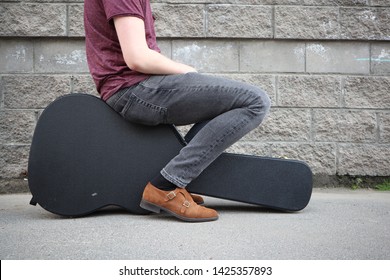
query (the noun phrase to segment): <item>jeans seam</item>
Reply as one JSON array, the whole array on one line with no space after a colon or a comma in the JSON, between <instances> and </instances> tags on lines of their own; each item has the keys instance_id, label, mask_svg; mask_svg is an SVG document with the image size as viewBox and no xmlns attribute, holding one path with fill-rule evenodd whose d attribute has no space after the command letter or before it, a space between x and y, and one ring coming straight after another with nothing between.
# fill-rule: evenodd
<instances>
[{"instance_id":1,"label":"jeans seam","mask_svg":"<svg viewBox=\"0 0 390 280\"><path fill-rule=\"evenodd\" d=\"M132 87L125 87L127 88L123 88L116 92L111 98L114 98L114 103L111 105L110 106L115 110L117 109L115 109L118 103L122 98L123 97L130 91ZM110 100L109 98L106 102L106 103L111 104Z\"/></svg>"},{"instance_id":2,"label":"jeans seam","mask_svg":"<svg viewBox=\"0 0 390 280\"><path fill-rule=\"evenodd\" d=\"M211 154L214 149L217 145L216 144L222 140L226 138L227 135L237 133L244 125L248 124L253 117L249 117L248 119L244 119L236 125L230 130L222 135L211 144L210 144L208 149L204 152L202 156L189 166L192 168L197 167L198 167L201 162L210 154ZM161 170L161 174L169 181L181 187L185 187L190 182L184 181L177 176L174 176L170 175L164 168ZM183 171L185 172L183 173L188 173L188 167L186 167Z\"/></svg>"},{"instance_id":3,"label":"jeans seam","mask_svg":"<svg viewBox=\"0 0 390 280\"><path fill-rule=\"evenodd\" d=\"M242 127L242 126L247 124L248 122L249 124L249 120L244 119L235 126L230 130L225 133L219 137L220 138L215 139L213 143L209 145L209 147L202 155L197 161L191 164L191 167L197 167L200 163L203 160L213 151L219 142L224 142L223 140L229 135L234 134L239 131Z\"/></svg>"}]
</instances>

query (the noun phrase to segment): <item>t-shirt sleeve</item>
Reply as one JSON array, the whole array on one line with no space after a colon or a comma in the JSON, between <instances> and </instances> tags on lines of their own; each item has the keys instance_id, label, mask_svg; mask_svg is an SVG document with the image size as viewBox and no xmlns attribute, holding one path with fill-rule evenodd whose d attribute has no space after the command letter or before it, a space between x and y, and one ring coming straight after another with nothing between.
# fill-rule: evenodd
<instances>
[{"instance_id":1,"label":"t-shirt sleeve","mask_svg":"<svg viewBox=\"0 0 390 280\"><path fill-rule=\"evenodd\" d=\"M113 17L118 16L125 16L123 15L135 16L145 20L144 8L143 7L142 0L102 0L103 4L106 15L106 17L108 21L112 19Z\"/></svg>"}]
</instances>

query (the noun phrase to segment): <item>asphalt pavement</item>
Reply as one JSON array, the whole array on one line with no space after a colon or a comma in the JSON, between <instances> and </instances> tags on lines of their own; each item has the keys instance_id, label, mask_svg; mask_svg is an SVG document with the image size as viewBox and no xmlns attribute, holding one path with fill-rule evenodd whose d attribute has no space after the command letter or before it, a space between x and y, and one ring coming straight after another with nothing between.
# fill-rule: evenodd
<instances>
[{"instance_id":1,"label":"asphalt pavement","mask_svg":"<svg viewBox=\"0 0 390 280\"><path fill-rule=\"evenodd\" d=\"M130 260L237 260L336 260L390 260L390 192L381 192L372 190L314 189L310 204L303 210L296 213L284 213L246 204L206 197L206 205L215 208L220 214L219 221L203 223L185 223L166 215L134 215L114 207L109 207L82 218L64 218L48 212L39 206L29 206L30 194L0 195L0 260L49 259Z\"/></svg>"}]
</instances>

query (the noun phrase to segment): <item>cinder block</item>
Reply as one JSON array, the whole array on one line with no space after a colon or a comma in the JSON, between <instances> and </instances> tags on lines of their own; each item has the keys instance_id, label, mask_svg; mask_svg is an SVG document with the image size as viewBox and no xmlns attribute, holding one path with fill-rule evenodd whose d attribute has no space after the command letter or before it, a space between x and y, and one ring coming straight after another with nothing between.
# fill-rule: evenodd
<instances>
[{"instance_id":1,"label":"cinder block","mask_svg":"<svg viewBox=\"0 0 390 280\"><path fill-rule=\"evenodd\" d=\"M75 37L84 37L85 35L84 24L83 20L84 16L84 5L82 4L72 4L68 6L68 26L69 24L68 36Z\"/></svg>"},{"instance_id":2,"label":"cinder block","mask_svg":"<svg viewBox=\"0 0 390 280\"><path fill-rule=\"evenodd\" d=\"M209 5L207 9L207 37L256 38L273 38L272 16L273 10L271 6L251 5Z\"/></svg>"},{"instance_id":3,"label":"cinder block","mask_svg":"<svg viewBox=\"0 0 390 280\"><path fill-rule=\"evenodd\" d=\"M348 108L379 108L386 109L390 108L390 96L389 92L390 86L390 77L379 76L375 77L363 77L365 76L359 77L351 76L345 78L344 87L343 89L345 106Z\"/></svg>"},{"instance_id":4,"label":"cinder block","mask_svg":"<svg viewBox=\"0 0 390 280\"><path fill-rule=\"evenodd\" d=\"M390 40L390 8L340 8L340 27L341 39L358 39L381 40Z\"/></svg>"},{"instance_id":5,"label":"cinder block","mask_svg":"<svg viewBox=\"0 0 390 280\"><path fill-rule=\"evenodd\" d=\"M316 73L363 73L368 74L370 73L369 50L369 43L351 42L316 42L307 44L306 51L306 71Z\"/></svg>"},{"instance_id":6,"label":"cinder block","mask_svg":"<svg viewBox=\"0 0 390 280\"><path fill-rule=\"evenodd\" d=\"M379 142L382 143L390 143L390 111L384 111L386 112L382 112L378 113L379 123Z\"/></svg>"},{"instance_id":7,"label":"cinder block","mask_svg":"<svg viewBox=\"0 0 390 280\"><path fill-rule=\"evenodd\" d=\"M232 153L248 155L263 156L271 156L271 145L267 143L258 142L254 141L239 141L233 145L225 151Z\"/></svg>"},{"instance_id":8,"label":"cinder block","mask_svg":"<svg viewBox=\"0 0 390 280\"><path fill-rule=\"evenodd\" d=\"M240 70L243 72L305 72L305 44L301 42L281 41L247 41L241 42L240 55Z\"/></svg>"},{"instance_id":9,"label":"cinder block","mask_svg":"<svg viewBox=\"0 0 390 280\"><path fill-rule=\"evenodd\" d=\"M0 73L31 72L33 71L33 42L25 40L5 39L0 39Z\"/></svg>"},{"instance_id":10,"label":"cinder block","mask_svg":"<svg viewBox=\"0 0 390 280\"><path fill-rule=\"evenodd\" d=\"M67 8L65 4L50 4L46 3L34 4L22 2L23 3L0 3L0 27L1 25L0 36L66 36L67 18L66 20Z\"/></svg>"},{"instance_id":11,"label":"cinder block","mask_svg":"<svg viewBox=\"0 0 390 280\"><path fill-rule=\"evenodd\" d=\"M159 39L158 42L157 42L162 54L167 57L170 58L172 57L172 44L170 40L167 40Z\"/></svg>"},{"instance_id":12,"label":"cinder block","mask_svg":"<svg viewBox=\"0 0 390 280\"><path fill-rule=\"evenodd\" d=\"M6 76L2 77L4 100L4 106L8 109L35 109L44 108L52 101L62 95L67 94L71 91L70 84L70 77L63 75L54 75L50 76L44 75L16 75L12 76Z\"/></svg>"},{"instance_id":13,"label":"cinder block","mask_svg":"<svg viewBox=\"0 0 390 280\"><path fill-rule=\"evenodd\" d=\"M19 193L26 193L30 191L29 189L27 180L25 180L21 178L1 179L0 177L0 194Z\"/></svg>"},{"instance_id":14,"label":"cinder block","mask_svg":"<svg viewBox=\"0 0 390 280\"><path fill-rule=\"evenodd\" d=\"M341 78L337 76L278 76L278 106L299 107L340 107L341 89Z\"/></svg>"},{"instance_id":15,"label":"cinder block","mask_svg":"<svg viewBox=\"0 0 390 280\"><path fill-rule=\"evenodd\" d=\"M371 6L382 6L387 7L385 6L389 7L390 5L389 0L371 0L370 3Z\"/></svg>"},{"instance_id":16,"label":"cinder block","mask_svg":"<svg viewBox=\"0 0 390 280\"><path fill-rule=\"evenodd\" d=\"M84 93L94 95L99 97L99 95L96 89L96 87L91 75L87 74L85 75L75 75L71 77L71 84L72 92L75 93Z\"/></svg>"},{"instance_id":17,"label":"cinder block","mask_svg":"<svg viewBox=\"0 0 390 280\"><path fill-rule=\"evenodd\" d=\"M0 162L0 179L9 178L19 178L24 177L27 170L27 166L29 151L29 145L0 145L0 155L1 153Z\"/></svg>"},{"instance_id":18,"label":"cinder block","mask_svg":"<svg viewBox=\"0 0 390 280\"><path fill-rule=\"evenodd\" d=\"M374 111L360 110L356 111L346 110L324 109L315 109L313 118L314 128L314 140L322 142L352 142L357 143L372 142L376 142L377 138L377 124L376 115Z\"/></svg>"},{"instance_id":19,"label":"cinder block","mask_svg":"<svg viewBox=\"0 0 390 280\"><path fill-rule=\"evenodd\" d=\"M291 159L295 159L304 161L311 167L313 174L321 174L334 175L336 172L336 145L331 143L273 143L271 147L272 155L274 157L286 157Z\"/></svg>"},{"instance_id":20,"label":"cinder block","mask_svg":"<svg viewBox=\"0 0 390 280\"><path fill-rule=\"evenodd\" d=\"M36 124L36 113L31 110L0 110L0 144L30 144L32 137L33 132Z\"/></svg>"},{"instance_id":21,"label":"cinder block","mask_svg":"<svg viewBox=\"0 0 390 280\"><path fill-rule=\"evenodd\" d=\"M369 1L367 0L330 0L332 1L326 0L306 0L298 1L300 0L296 1L292 1L294 5L305 5L324 6L367 6ZM290 1L286 1L288 5Z\"/></svg>"},{"instance_id":22,"label":"cinder block","mask_svg":"<svg viewBox=\"0 0 390 280\"><path fill-rule=\"evenodd\" d=\"M332 1L326 0L213 0L215 1L207 0L151 0L151 2L164 3L207 3L230 4L253 5L304 5L325 6L329 6L333 4L343 6L353 6L360 5L364 6L368 5L368 0L330 0ZM378 1L388 1L386 0L375 0ZM39 1L45 1L41 0ZM73 1L69 0L67 1Z\"/></svg>"},{"instance_id":23,"label":"cinder block","mask_svg":"<svg viewBox=\"0 0 390 280\"><path fill-rule=\"evenodd\" d=\"M177 4L175 5L158 3L154 3L152 6L153 14L155 18L155 26L157 37L204 37L205 33L204 5L193 5L189 4L183 5Z\"/></svg>"},{"instance_id":24,"label":"cinder block","mask_svg":"<svg viewBox=\"0 0 390 280\"><path fill-rule=\"evenodd\" d=\"M53 41L41 40L35 43L35 57L34 61L35 65L35 71L43 73L89 73L86 57L85 44L83 40L57 40Z\"/></svg>"},{"instance_id":25,"label":"cinder block","mask_svg":"<svg viewBox=\"0 0 390 280\"><path fill-rule=\"evenodd\" d=\"M213 73L218 72L237 72L239 69L239 45L237 42L225 41L213 41L209 40L189 41L178 40L172 42L172 58L177 61L191 65L202 72L209 72Z\"/></svg>"},{"instance_id":26,"label":"cinder block","mask_svg":"<svg viewBox=\"0 0 390 280\"><path fill-rule=\"evenodd\" d=\"M373 43L371 47L371 69L372 73L377 74L390 74L390 43Z\"/></svg>"},{"instance_id":27,"label":"cinder block","mask_svg":"<svg viewBox=\"0 0 390 280\"><path fill-rule=\"evenodd\" d=\"M295 7L287 6L275 6L275 38L314 39L335 39L339 37L339 28L338 19L339 9L336 7L303 7L299 6Z\"/></svg>"},{"instance_id":28,"label":"cinder block","mask_svg":"<svg viewBox=\"0 0 390 280\"><path fill-rule=\"evenodd\" d=\"M311 133L311 115L309 109L300 109L278 108L272 108L264 123L243 138L244 141L291 141L295 142L304 141L310 141Z\"/></svg>"},{"instance_id":29,"label":"cinder block","mask_svg":"<svg viewBox=\"0 0 390 280\"><path fill-rule=\"evenodd\" d=\"M339 175L356 175L379 176L390 176L390 145L361 144L340 144L338 156L338 171L337 169Z\"/></svg>"}]
</instances>

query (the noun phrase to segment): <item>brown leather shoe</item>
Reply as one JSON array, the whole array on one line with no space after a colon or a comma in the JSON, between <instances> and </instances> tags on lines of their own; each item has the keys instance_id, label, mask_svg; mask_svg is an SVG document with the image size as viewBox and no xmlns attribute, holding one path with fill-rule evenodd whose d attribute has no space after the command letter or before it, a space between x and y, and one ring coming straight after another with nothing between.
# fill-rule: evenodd
<instances>
[{"instance_id":1,"label":"brown leather shoe","mask_svg":"<svg viewBox=\"0 0 390 280\"><path fill-rule=\"evenodd\" d=\"M158 214L162 210L182 220L190 222L201 222L217 220L218 218L218 213L214 210L196 204L191 196L185 188L177 188L172 191L164 191L154 187L150 182L145 187L140 205L142 208Z\"/></svg>"},{"instance_id":2,"label":"brown leather shoe","mask_svg":"<svg viewBox=\"0 0 390 280\"><path fill-rule=\"evenodd\" d=\"M204 200L201 196L190 193L190 194L192 198L196 204L200 205L204 204Z\"/></svg>"}]
</instances>

